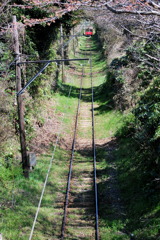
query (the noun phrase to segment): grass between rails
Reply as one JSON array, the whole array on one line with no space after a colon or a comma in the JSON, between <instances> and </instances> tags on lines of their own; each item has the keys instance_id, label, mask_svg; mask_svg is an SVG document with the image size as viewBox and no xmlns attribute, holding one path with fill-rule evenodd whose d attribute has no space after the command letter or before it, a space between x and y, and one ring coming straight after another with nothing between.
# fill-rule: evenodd
<instances>
[{"instance_id":1,"label":"grass between rails","mask_svg":"<svg viewBox=\"0 0 160 240\"><path fill-rule=\"evenodd\" d=\"M64 134L64 130L66 134L70 132L70 128L71 120L75 114L77 102L77 98L74 98L71 96L70 97L64 96L58 93L56 93L54 97L56 97L57 105L56 107L57 111L56 111L59 116L58 119L61 120L63 119L63 132ZM73 94L74 89L73 89L69 87L68 91L66 91L66 95L68 95L69 91L71 91L71 95ZM77 95L76 92L75 94Z\"/></svg>"}]
</instances>

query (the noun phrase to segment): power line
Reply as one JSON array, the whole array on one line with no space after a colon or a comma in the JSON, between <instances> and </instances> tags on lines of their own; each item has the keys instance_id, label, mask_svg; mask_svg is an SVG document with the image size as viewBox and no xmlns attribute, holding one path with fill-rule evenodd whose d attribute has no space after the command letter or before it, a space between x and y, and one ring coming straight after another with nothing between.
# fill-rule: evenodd
<instances>
[{"instance_id":1,"label":"power line","mask_svg":"<svg viewBox=\"0 0 160 240\"><path fill-rule=\"evenodd\" d=\"M41 206L41 205L43 198L46 187L48 180L49 174L51 170L52 165L54 158L55 153L57 146L57 145L59 141L60 136L62 129L62 124L64 120L64 114L60 125L60 129L56 139L56 141L52 155L48 169L45 180L41 194L38 205L37 209L33 223L30 234L29 239L30 240L32 239L34 231L38 216ZM72 89L72 85L69 90L68 97L70 97L71 91Z\"/></svg>"}]
</instances>

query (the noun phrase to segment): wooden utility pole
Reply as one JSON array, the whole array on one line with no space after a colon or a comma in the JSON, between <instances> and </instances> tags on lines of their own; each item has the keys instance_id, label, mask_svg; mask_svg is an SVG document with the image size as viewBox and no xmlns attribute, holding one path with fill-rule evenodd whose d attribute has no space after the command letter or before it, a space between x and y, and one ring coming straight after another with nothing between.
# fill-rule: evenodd
<instances>
[{"instance_id":1,"label":"wooden utility pole","mask_svg":"<svg viewBox=\"0 0 160 240\"><path fill-rule=\"evenodd\" d=\"M27 179L29 176L29 171L27 154L26 145L25 128L24 129L25 124L24 117L24 112L22 99L22 95L18 95L17 98L18 116L19 129L20 137L21 152L22 160L22 166L24 173L24 175ZM20 53L19 49L20 49L18 33L17 27L17 23L16 16L13 16L13 27L14 45L14 49L16 57L16 92L19 92L21 89L21 70L19 65L18 64L20 61Z\"/></svg>"},{"instance_id":2,"label":"wooden utility pole","mask_svg":"<svg viewBox=\"0 0 160 240\"><path fill-rule=\"evenodd\" d=\"M75 39L73 38L73 51L75 57ZM74 26L73 28L73 35L74 37L75 32L74 31Z\"/></svg>"},{"instance_id":3,"label":"wooden utility pole","mask_svg":"<svg viewBox=\"0 0 160 240\"><path fill-rule=\"evenodd\" d=\"M64 59L64 45L63 47L64 43L64 42L63 38L64 40L63 32L63 28L62 23L60 27L61 39L61 47L62 45L61 50L61 59ZM62 60L62 82L64 82L64 63Z\"/></svg>"}]
</instances>

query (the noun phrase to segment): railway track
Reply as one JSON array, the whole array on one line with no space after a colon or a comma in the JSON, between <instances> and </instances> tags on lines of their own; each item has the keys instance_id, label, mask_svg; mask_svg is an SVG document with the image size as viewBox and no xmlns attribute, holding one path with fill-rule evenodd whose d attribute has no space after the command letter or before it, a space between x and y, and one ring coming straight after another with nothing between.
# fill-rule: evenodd
<instances>
[{"instance_id":1,"label":"railway track","mask_svg":"<svg viewBox=\"0 0 160 240\"><path fill-rule=\"evenodd\" d=\"M59 184L59 189L55 200L53 203L54 209L54 213L49 213L53 224L51 233L45 233L44 239L65 240L99 240L98 225L98 202L96 178L96 155L94 137L94 108L93 101L94 103L92 77L92 62L90 57L90 63L86 64L86 66L81 65L77 72L80 72L80 67L82 71L80 77L80 73L77 78L78 86L71 86L67 97L72 96L72 95L78 99L77 108L75 115L75 123L73 129L73 136L71 150L69 154L70 145L68 148L66 157L58 156L64 160L69 159L69 168L68 177L66 176L67 172L61 179L61 184ZM59 140L58 136L54 149L46 178L37 209L30 235L29 240L37 239L37 232L34 233L34 231L40 209L43 196L47 183L55 151ZM88 54L88 51L83 51L83 55ZM54 237L50 239L51 235ZM73 93L71 92L73 87Z\"/></svg>"},{"instance_id":2,"label":"railway track","mask_svg":"<svg viewBox=\"0 0 160 240\"><path fill-rule=\"evenodd\" d=\"M78 240L82 239L89 240L99 239L98 230L98 212L96 178L95 154L94 131L93 93L92 78L92 72L90 75L90 80L91 88L89 89L83 88L84 81L84 69L83 67L79 91L79 97L76 116L75 121L75 127L73 136L72 149L68 179L65 202L64 211L64 215L62 223L61 236L61 240L65 239L70 240ZM81 100L83 99L88 99L88 103ZM90 72L92 71L90 63Z\"/></svg>"}]
</instances>

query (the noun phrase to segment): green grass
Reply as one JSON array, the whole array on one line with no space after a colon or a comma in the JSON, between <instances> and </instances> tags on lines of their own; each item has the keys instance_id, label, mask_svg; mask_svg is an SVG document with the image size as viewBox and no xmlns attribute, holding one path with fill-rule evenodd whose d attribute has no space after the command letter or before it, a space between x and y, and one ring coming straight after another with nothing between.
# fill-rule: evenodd
<instances>
[{"instance_id":1,"label":"green grass","mask_svg":"<svg viewBox=\"0 0 160 240\"><path fill-rule=\"evenodd\" d=\"M97 139L101 139L109 137L111 137L115 136L118 129L122 126L123 122L123 114L117 111L113 110L107 111L109 112L105 112L102 114L96 114L96 108L95 110L95 129L96 137Z\"/></svg>"},{"instance_id":2,"label":"green grass","mask_svg":"<svg viewBox=\"0 0 160 240\"><path fill-rule=\"evenodd\" d=\"M23 240L27 240L29 236L38 204L39 199L51 157L53 149L52 146L48 153L49 154L39 156L37 160L37 165L32 173L31 171L29 180L23 178L21 167L14 159L10 168L6 168L2 160L4 167L1 167L1 178L0 185L1 197L0 195L1 203L0 213L1 217L0 226L0 232L2 233L5 240L15 240L19 239ZM64 201L63 197L66 189L66 182L68 171L68 151L61 149L57 147L54 157L53 164L45 192L37 222L33 239L47 239L55 234L56 234L57 229L52 227L58 223L60 227L63 219L57 220L57 216L62 216L59 209L57 209L57 201ZM77 106L77 98L70 98L66 96L62 96L59 92L54 95L54 101L55 103L53 107L56 110L55 113L60 123L63 118L62 128L63 136L70 133L71 129L71 123L70 119L74 118ZM60 232L60 228L59 230L58 235Z\"/></svg>"},{"instance_id":3,"label":"green grass","mask_svg":"<svg viewBox=\"0 0 160 240\"><path fill-rule=\"evenodd\" d=\"M62 121L63 119L63 123L62 125L63 131L61 132L66 131L64 132L69 133L71 129L71 118L72 120L75 115L77 107L78 101L78 99L73 97L68 97L68 91L66 91L66 96L62 95L63 94L57 93L54 96L54 97L56 104L56 111L55 113L58 117L59 121ZM70 93L73 94L73 91ZM70 91L70 86L69 89Z\"/></svg>"},{"instance_id":4,"label":"green grass","mask_svg":"<svg viewBox=\"0 0 160 240\"><path fill-rule=\"evenodd\" d=\"M114 107L108 107L110 104L107 98L107 92L105 84L106 80L106 73L107 69L105 60L101 51L97 52L100 47L97 44L97 40L93 39L90 45L90 50L92 50L92 62L94 93L96 102L95 103L95 132L96 140L103 139L105 144L105 138L113 137L117 134L118 130L122 128L124 118L123 114L118 111L111 109ZM124 219L114 218L115 212L107 202L103 203L103 197L100 201L100 235L102 240L128 240L130 239L129 235L125 234L124 230L126 227L126 221ZM105 147L101 147L103 148L97 150L97 167L98 183L98 190L100 195L107 194L106 189L106 182L108 178L108 170L110 166L107 162L107 155ZM81 37L79 43L81 52L85 51L87 42L88 41L85 37ZM89 76L85 76L86 83L85 87L90 87L89 82ZM82 101L91 101L91 95L88 95L88 97L84 97ZM88 64L85 69L85 73L90 73L90 67ZM78 64L74 63L76 70L80 70ZM88 127L87 134L89 136L92 134ZM79 53L77 57L84 57L83 53ZM80 135L82 137L85 135L81 132Z\"/></svg>"},{"instance_id":5,"label":"green grass","mask_svg":"<svg viewBox=\"0 0 160 240\"><path fill-rule=\"evenodd\" d=\"M131 123L133 116L129 114L127 119L121 112L114 110L114 106L112 100L112 89L108 88L107 67L103 52L95 36L90 39L83 37L79 38L79 47L75 56L79 58L90 57L88 52L92 52L92 60L93 80L95 100L95 134L96 140L104 140L101 146L97 148L97 167L98 187L100 204L99 213L100 219L99 223L101 240L130 240L130 233L134 234L137 240L160 240L160 213L159 188L155 189L150 189L146 183L145 174L139 167L137 159L139 159L142 153L137 151L137 145L132 139L128 137L126 126L127 121ZM7 169L3 158L0 161L1 166L0 179L0 189L1 193L0 200L1 207L0 212L1 219L0 224L0 231L3 235L3 240L28 240L45 178L54 147L51 144L48 153L38 156L37 161L37 165L34 170L30 175L30 179L23 179L20 166L15 159L12 159L13 163ZM70 154L67 150L57 147L54 157L53 163L35 229L33 240L47 240L59 235L62 221L63 207L58 206L64 202L64 196L66 189L66 183ZM76 61L65 66L67 80L65 83L57 82L57 92L53 94L55 114L59 124L63 118L61 138L72 135L73 125L70 119L74 120L78 102L80 82L82 68L81 63L85 66L83 82L84 94L82 97L82 103L91 102L91 84L89 75L90 71L90 65L88 61ZM109 171L112 167L111 162L111 158L118 168L118 179L120 184L122 197L126 212L124 217L117 216L110 199L106 200L107 191L106 184L109 177ZM92 156L88 156L84 148L81 153L75 152L75 158L89 161L82 165L77 163L73 170L75 175L82 171L82 167L88 170L91 164ZM116 148L108 147L108 138L112 138L117 135L122 136L118 144ZM87 127L85 132L78 132L78 137L87 139L91 138L91 127ZM80 212L77 208L69 217L74 221L75 215ZM75 71L70 74L70 67L75 67ZM69 57L74 58L73 52L69 52ZM77 180L82 181L81 175L79 175ZM67 96L72 85L70 97ZM75 185L72 189L76 191L77 187ZM74 233L75 229L71 228L70 231ZM85 54L86 50L92 50L87 52L88 55ZM111 150L112 158L109 152Z\"/></svg>"},{"instance_id":6,"label":"green grass","mask_svg":"<svg viewBox=\"0 0 160 240\"><path fill-rule=\"evenodd\" d=\"M112 168L112 166L109 161L110 161L110 155L104 147L100 147L102 148L97 148L97 178L98 182L99 202L99 217L100 235L102 240L130 240L130 239L129 235L125 233L126 226L127 222L127 220L120 215L117 214L117 210L113 207L108 190L107 183L110 177L109 172L110 168ZM114 158L113 156L114 152L112 154L112 158Z\"/></svg>"},{"instance_id":7,"label":"green grass","mask_svg":"<svg viewBox=\"0 0 160 240\"><path fill-rule=\"evenodd\" d=\"M145 172L142 172L137 160L141 156L141 152L137 153L137 143L133 142L133 140L129 138L125 138L120 141L119 147L116 153L116 157L119 171L119 179L121 186L121 190L125 203L127 210L127 215L128 221L126 227L134 233L137 240L143 240L141 239L150 240L156 240L160 239L160 234L159 236L160 228L160 206L159 197L160 195L154 187L150 188L148 184L147 185L148 180Z\"/></svg>"},{"instance_id":8,"label":"green grass","mask_svg":"<svg viewBox=\"0 0 160 240\"><path fill-rule=\"evenodd\" d=\"M28 180L25 179L19 174L16 179L14 179L15 188L14 189L14 207L9 206L9 201L2 207L0 211L1 217L0 227L0 231L3 235L4 239L9 240L23 239L27 239L30 232L33 221L38 204L39 199L47 171L51 157L51 155L45 155L37 158L37 165L34 171L30 175L30 179ZM56 208L55 210L57 196L65 192L67 175L68 171L68 166L62 159L66 159L67 152L61 149L57 149L53 163L48 183L47 185L38 219L38 223L42 223L45 222L45 232L49 232L51 237L52 230L53 226L57 220L54 215L56 212ZM43 224L37 224L36 229L37 239L41 239L44 232L41 228Z\"/></svg>"},{"instance_id":9,"label":"green grass","mask_svg":"<svg viewBox=\"0 0 160 240\"><path fill-rule=\"evenodd\" d=\"M124 227L124 223L118 220L111 220L113 221L108 222L110 221L106 221L103 223L100 224L103 225L104 223L104 227L101 227L101 239L106 240L130 240L130 237L125 234L126 233L121 232L121 229L125 228Z\"/></svg>"}]
</instances>

